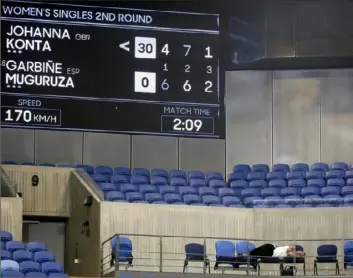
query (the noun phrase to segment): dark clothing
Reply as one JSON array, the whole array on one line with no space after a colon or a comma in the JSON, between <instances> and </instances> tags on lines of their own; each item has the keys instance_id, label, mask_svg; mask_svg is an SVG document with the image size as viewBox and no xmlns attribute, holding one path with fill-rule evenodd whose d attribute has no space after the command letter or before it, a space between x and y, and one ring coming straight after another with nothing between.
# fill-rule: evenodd
<instances>
[{"instance_id":1,"label":"dark clothing","mask_svg":"<svg viewBox=\"0 0 353 278\"><path fill-rule=\"evenodd\" d=\"M264 244L254 249L250 252L250 256L255 257L272 257L275 249L276 248L275 245L271 244Z\"/></svg>"}]
</instances>

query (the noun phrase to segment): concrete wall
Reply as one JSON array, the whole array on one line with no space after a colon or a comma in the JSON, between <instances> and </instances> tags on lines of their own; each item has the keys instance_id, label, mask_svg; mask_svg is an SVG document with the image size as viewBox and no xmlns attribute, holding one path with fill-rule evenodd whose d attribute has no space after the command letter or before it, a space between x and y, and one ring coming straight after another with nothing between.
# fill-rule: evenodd
<instances>
[{"instance_id":1,"label":"concrete wall","mask_svg":"<svg viewBox=\"0 0 353 278\"><path fill-rule=\"evenodd\" d=\"M12 233L14 240L18 240L21 241L22 239L22 199L18 197L2 197L1 200L1 230L5 230Z\"/></svg>"}]
</instances>

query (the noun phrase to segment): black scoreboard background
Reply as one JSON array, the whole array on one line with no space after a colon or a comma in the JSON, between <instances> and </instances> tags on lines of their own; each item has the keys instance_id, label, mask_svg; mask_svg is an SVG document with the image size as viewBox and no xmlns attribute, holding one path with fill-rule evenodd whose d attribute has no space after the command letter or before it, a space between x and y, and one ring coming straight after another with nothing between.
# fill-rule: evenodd
<instances>
[{"instance_id":1,"label":"black scoreboard background","mask_svg":"<svg viewBox=\"0 0 353 278\"><path fill-rule=\"evenodd\" d=\"M2 126L72 130L87 130L104 132L221 138L225 137L224 84L224 71L220 65L220 38L219 15L209 14L104 7L20 1L2 1L1 14L1 67L1 92L1 118Z\"/></svg>"}]
</instances>

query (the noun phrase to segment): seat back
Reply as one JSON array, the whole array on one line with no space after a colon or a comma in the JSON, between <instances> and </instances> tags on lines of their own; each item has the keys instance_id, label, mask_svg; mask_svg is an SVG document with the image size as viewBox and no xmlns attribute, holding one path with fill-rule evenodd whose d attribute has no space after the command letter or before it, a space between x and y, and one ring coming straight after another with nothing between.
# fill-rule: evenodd
<instances>
[{"instance_id":1,"label":"seat back","mask_svg":"<svg viewBox=\"0 0 353 278\"><path fill-rule=\"evenodd\" d=\"M236 244L236 252L238 255L243 254L248 254L257 247L252 243L248 241L238 241Z\"/></svg>"},{"instance_id":2,"label":"seat back","mask_svg":"<svg viewBox=\"0 0 353 278\"><path fill-rule=\"evenodd\" d=\"M132 257L132 244L131 240L127 237L119 236L119 244L118 248L119 252L119 262L127 262L131 261ZM111 246L113 254L116 254L117 250L116 248L117 246L117 237L115 236L111 241Z\"/></svg>"},{"instance_id":3,"label":"seat back","mask_svg":"<svg viewBox=\"0 0 353 278\"><path fill-rule=\"evenodd\" d=\"M191 243L186 245L185 244L185 249L186 257L188 260L197 261L203 261L205 256L206 256L204 245L195 243Z\"/></svg>"},{"instance_id":4,"label":"seat back","mask_svg":"<svg viewBox=\"0 0 353 278\"><path fill-rule=\"evenodd\" d=\"M222 257L230 258L235 257L235 251L236 249L234 243L231 241L216 241L215 245L216 251L216 256L217 258Z\"/></svg>"},{"instance_id":5,"label":"seat back","mask_svg":"<svg viewBox=\"0 0 353 278\"><path fill-rule=\"evenodd\" d=\"M335 245L322 245L317 248L317 253L318 257L322 257L328 259L336 259L337 255L337 246Z\"/></svg>"}]
</instances>

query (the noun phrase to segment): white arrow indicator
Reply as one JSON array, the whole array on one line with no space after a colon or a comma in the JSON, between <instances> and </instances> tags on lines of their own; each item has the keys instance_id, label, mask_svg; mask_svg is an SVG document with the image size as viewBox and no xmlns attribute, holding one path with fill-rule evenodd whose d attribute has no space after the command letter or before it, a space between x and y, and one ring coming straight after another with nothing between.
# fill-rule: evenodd
<instances>
[{"instance_id":1,"label":"white arrow indicator","mask_svg":"<svg viewBox=\"0 0 353 278\"><path fill-rule=\"evenodd\" d=\"M118 46L121 48L127 51L130 51L129 45L130 43L130 41L128 41L123 43L122 43Z\"/></svg>"}]
</instances>

